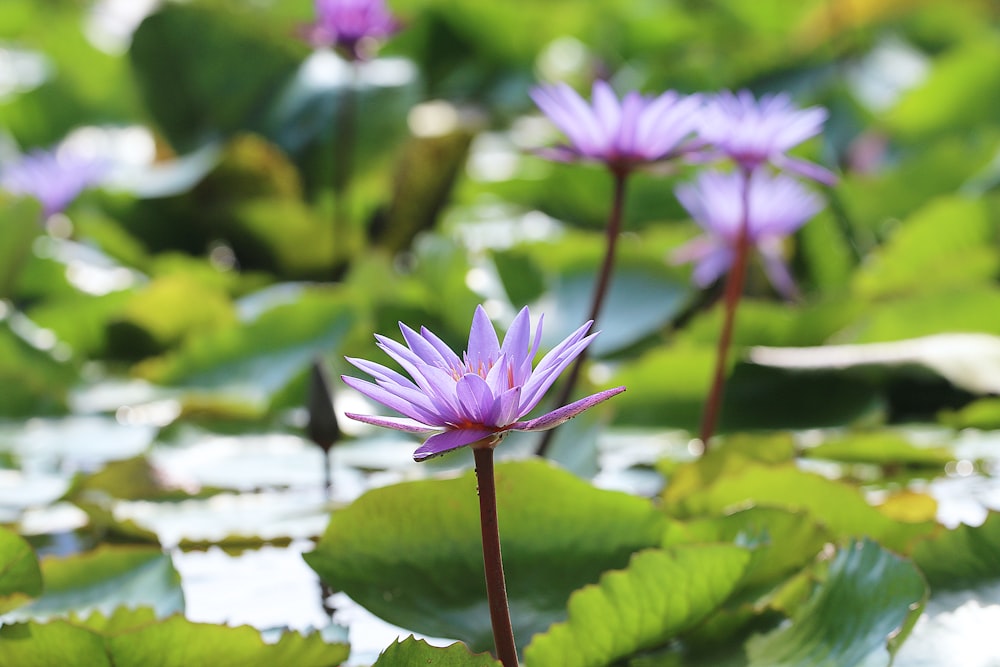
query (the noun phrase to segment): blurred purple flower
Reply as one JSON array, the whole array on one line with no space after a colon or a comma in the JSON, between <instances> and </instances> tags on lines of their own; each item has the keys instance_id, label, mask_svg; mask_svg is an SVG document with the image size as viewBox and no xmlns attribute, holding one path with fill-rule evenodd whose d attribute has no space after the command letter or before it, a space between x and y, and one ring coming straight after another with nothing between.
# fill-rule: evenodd
<instances>
[{"instance_id":1,"label":"blurred purple flower","mask_svg":"<svg viewBox=\"0 0 1000 667\"><path fill-rule=\"evenodd\" d=\"M328 46L336 48L353 60L362 60L369 56L372 42L389 38L401 29L401 25L386 5L384 0L316 0L315 5L317 21L306 28L306 38L315 46Z\"/></svg>"},{"instance_id":2,"label":"blurred purple flower","mask_svg":"<svg viewBox=\"0 0 1000 667\"><path fill-rule=\"evenodd\" d=\"M542 328L541 318L532 337L529 308L522 309L514 319L501 345L489 318L480 305L474 315L466 352L460 358L439 338L425 328L417 332L400 322L400 328L407 346L377 334L378 345L408 373L413 380L379 364L349 357L349 362L375 379L374 383L343 375L344 382L369 398L401 413L405 417L384 417L347 413L348 417L365 423L413 433L431 434L414 455L415 460L421 461L482 440L487 447L495 446L508 431L540 431L552 428L626 389L619 387L597 393L533 419L519 421L536 407L558 376L590 343L597 334L585 335L592 323L585 324L554 348L532 370L532 363L539 348Z\"/></svg>"},{"instance_id":3,"label":"blurred purple flower","mask_svg":"<svg viewBox=\"0 0 1000 667\"><path fill-rule=\"evenodd\" d=\"M700 106L700 96L684 96L670 90L654 98L646 97L635 91L627 93L620 101L606 81L595 81L590 105L566 83L536 87L529 93L539 108L569 138L569 144L541 150L541 154L551 159L565 162L586 159L603 162L612 170L624 173L639 165L673 157L682 151L682 142L694 133L697 126L696 114Z\"/></svg>"},{"instance_id":4,"label":"blurred purple flower","mask_svg":"<svg viewBox=\"0 0 1000 667\"><path fill-rule=\"evenodd\" d=\"M100 182L107 172L108 165L102 161L63 151L34 150L14 162L0 166L0 189L17 196L28 196L37 199L42 205L45 218L62 211L84 190Z\"/></svg>"},{"instance_id":5,"label":"blurred purple flower","mask_svg":"<svg viewBox=\"0 0 1000 667\"><path fill-rule=\"evenodd\" d=\"M727 271L734 261L744 219L744 200L749 205L746 217L747 241L758 249L769 279L778 291L790 298L796 294L796 288L782 257L782 240L800 227L823 207L821 199L793 178L782 174L774 175L758 170L749 175L749 191L745 192L747 185L745 173L738 171L728 172L704 171L695 182L677 186L676 197L706 233L676 250L672 257L673 263L696 262L692 278L699 287L706 287Z\"/></svg>"},{"instance_id":6,"label":"blurred purple flower","mask_svg":"<svg viewBox=\"0 0 1000 667\"><path fill-rule=\"evenodd\" d=\"M786 94L764 95L758 101L747 89L735 93L724 91L708 99L699 117L698 135L708 146L708 156L727 156L749 172L766 163L828 185L836 183L836 176L828 170L816 164L787 156L785 152L806 140L819 134L828 115L826 110L820 107L797 109Z\"/></svg>"}]
</instances>

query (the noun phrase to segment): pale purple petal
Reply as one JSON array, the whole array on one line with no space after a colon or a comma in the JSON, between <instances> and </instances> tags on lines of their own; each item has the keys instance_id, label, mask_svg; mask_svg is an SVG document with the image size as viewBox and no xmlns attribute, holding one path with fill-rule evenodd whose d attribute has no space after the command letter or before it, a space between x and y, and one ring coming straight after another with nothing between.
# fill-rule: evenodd
<instances>
[{"instance_id":1,"label":"pale purple petal","mask_svg":"<svg viewBox=\"0 0 1000 667\"><path fill-rule=\"evenodd\" d=\"M421 327L421 336L431 343L441 355L449 368L457 368L461 364L461 360L449 346L437 336L424 327Z\"/></svg>"},{"instance_id":2,"label":"pale purple petal","mask_svg":"<svg viewBox=\"0 0 1000 667\"><path fill-rule=\"evenodd\" d=\"M829 186L836 185L838 178L832 171L814 163L785 155L780 155L772 158L772 163L779 168Z\"/></svg>"},{"instance_id":3,"label":"pale purple petal","mask_svg":"<svg viewBox=\"0 0 1000 667\"><path fill-rule=\"evenodd\" d=\"M495 422L498 411L496 407L493 393L485 380L477 375L469 373L463 376L456 384L456 392L464 414L469 423L480 424L490 426L498 426Z\"/></svg>"},{"instance_id":4,"label":"pale purple petal","mask_svg":"<svg viewBox=\"0 0 1000 667\"><path fill-rule=\"evenodd\" d=\"M713 149L727 156L746 170L755 170L766 162L823 183L831 184L835 178L831 172L814 164L788 157L784 154L792 148L819 134L828 115L825 109L818 107L797 109L786 94L764 95L757 101L749 91L744 90L736 94L724 91L710 98L699 118L698 135Z\"/></svg>"},{"instance_id":5,"label":"pale purple petal","mask_svg":"<svg viewBox=\"0 0 1000 667\"><path fill-rule=\"evenodd\" d=\"M607 82L598 80L593 84L592 93L592 101L595 114L601 126L601 149L605 151L609 150L615 139L622 117L622 109L615 94Z\"/></svg>"},{"instance_id":6,"label":"pale purple petal","mask_svg":"<svg viewBox=\"0 0 1000 667\"><path fill-rule=\"evenodd\" d=\"M536 407L538 403L557 378L582 351L590 344L597 334L597 332L577 342L572 346L568 348L558 357L554 359L542 370L542 363L538 364L541 371L537 370L523 388L522 403L520 410L522 415L526 414Z\"/></svg>"},{"instance_id":7,"label":"pale purple petal","mask_svg":"<svg viewBox=\"0 0 1000 667\"><path fill-rule=\"evenodd\" d=\"M477 306L474 314L467 347L467 358L470 364L481 365L484 371L487 363L495 360L499 354L500 346L499 341L492 323L482 306ZM480 368L473 368L473 372L479 372Z\"/></svg>"},{"instance_id":8,"label":"pale purple petal","mask_svg":"<svg viewBox=\"0 0 1000 667\"><path fill-rule=\"evenodd\" d=\"M530 93L539 108L569 139L569 145L538 151L542 156L559 161L587 158L605 163L616 172L624 173L641 164L667 159L683 140L696 130L695 115L700 104L699 99L682 97L671 91L653 99L649 99L634 91L627 93L620 101L606 81L595 81L592 90L592 99L590 105L564 83L536 88Z\"/></svg>"},{"instance_id":9,"label":"pale purple petal","mask_svg":"<svg viewBox=\"0 0 1000 667\"><path fill-rule=\"evenodd\" d=\"M766 275L771 283L781 295L790 300L797 300L799 296L799 291L782 256L780 239L768 239L758 243L758 248Z\"/></svg>"},{"instance_id":10,"label":"pale purple petal","mask_svg":"<svg viewBox=\"0 0 1000 667\"><path fill-rule=\"evenodd\" d=\"M433 435L420 447L414 452L414 458L418 463L434 457L490 437L500 437L494 430L482 428L465 428L446 431Z\"/></svg>"},{"instance_id":11,"label":"pale purple petal","mask_svg":"<svg viewBox=\"0 0 1000 667\"><path fill-rule=\"evenodd\" d=\"M342 380L349 386L371 399L385 406L419 422L433 425L440 420L438 416L431 412L399 397L380 386L348 376L341 376Z\"/></svg>"},{"instance_id":12,"label":"pale purple petal","mask_svg":"<svg viewBox=\"0 0 1000 667\"><path fill-rule=\"evenodd\" d=\"M344 413L349 418L361 422L373 425L411 433L425 434L437 432L439 429L430 427L417 421L405 418L363 415L355 413Z\"/></svg>"},{"instance_id":13,"label":"pale purple petal","mask_svg":"<svg viewBox=\"0 0 1000 667\"><path fill-rule=\"evenodd\" d=\"M349 357L344 357L347 361L359 369L367 373L377 380L389 381L402 386L407 386L413 389L417 389L416 385L409 379L395 371L379 364L361 359Z\"/></svg>"},{"instance_id":14,"label":"pale purple petal","mask_svg":"<svg viewBox=\"0 0 1000 667\"><path fill-rule=\"evenodd\" d=\"M511 426L509 430L528 431L538 431L551 429L563 423L602 402L625 391L625 387L621 386L594 394L552 411L532 420L517 422Z\"/></svg>"},{"instance_id":15,"label":"pale purple petal","mask_svg":"<svg viewBox=\"0 0 1000 667\"><path fill-rule=\"evenodd\" d=\"M440 352L432 343L404 324L400 322L399 326L404 339L411 350L424 362L430 364L435 364L444 366L448 365L446 358Z\"/></svg>"},{"instance_id":16,"label":"pale purple petal","mask_svg":"<svg viewBox=\"0 0 1000 667\"><path fill-rule=\"evenodd\" d=\"M530 338L531 334L530 323L530 314L527 307L523 307L513 320L504 338L500 351L508 358L515 368L519 367L530 353Z\"/></svg>"}]
</instances>

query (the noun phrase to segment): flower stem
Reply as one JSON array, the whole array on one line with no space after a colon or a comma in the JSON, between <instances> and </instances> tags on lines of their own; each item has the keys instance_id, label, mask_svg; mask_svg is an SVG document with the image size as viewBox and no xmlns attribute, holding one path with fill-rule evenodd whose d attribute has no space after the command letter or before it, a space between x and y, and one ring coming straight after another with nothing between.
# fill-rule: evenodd
<instances>
[{"instance_id":1,"label":"flower stem","mask_svg":"<svg viewBox=\"0 0 1000 667\"><path fill-rule=\"evenodd\" d=\"M485 575L488 601L497 657L504 667L518 667L518 662L505 585L505 580L502 562L497 511L493 451L492 447L473 447L478 487Z\"/></svg>"},{"instance_id":2,"label":"flower stem","mask_svg":"<svg viewBox=\"0 0 1000 667\"><path fill-rule=\"evenodd\" d=\"M699 436L703 444L704 452L708 451L710 439L714 433L721 407L726 377L727 358L731 342L737 308L742 295L751 246L749 231L749 204L750 172L744 170L743 215L736 243L734 260L726 280L724 295L724 320L718 343L714 374L701 422Z\"/></svg>"},{"instance_id":3,"label":"flower stem","mask_svg":"<svg viewBox=\"0 0 1000 667\"><path fill-rule=\"evenodd\" d=\"M621 231L628 170L617 169L612 171L614 182L613 200L606 229L606 248L597 283L594 290L591 307L588 319L594 322L594 327L596 327L613 271L618 238ZM574 388L587 357L587 348L577 358L570 371L568 378L564 381L554 404L560 406L566 404ZM556 429L551 429L545 432L537 450L537 455L544 457L551 443Z\"/></svg>"},{"instance_id":4,"label":"flower stem","mask_svg":"<svg viewBox=\"0 0 1000 667\"><path fill-rule=\"evenodd\" d=\"M349 254L350 234L350 189L353 173L357 128L358 87L360 78L359 63L353 60L349 63L350 79L343 88L343 93L335 115L333 164L331 176L331 183L334 200L333 206L332 234L334 247L333 260L333 269L335 274L339 273L341 261Z\"/></svg>"}]
</instances>

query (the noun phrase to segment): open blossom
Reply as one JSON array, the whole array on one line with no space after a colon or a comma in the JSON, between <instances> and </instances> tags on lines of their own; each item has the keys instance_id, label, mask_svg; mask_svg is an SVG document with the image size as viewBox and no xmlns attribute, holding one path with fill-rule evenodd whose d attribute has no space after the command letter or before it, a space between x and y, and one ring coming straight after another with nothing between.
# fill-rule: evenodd
<instances>
[{"instance_id":1,"label":"open blossom","mask_svg":"<svg viewBox=\"0 0 1000 667\"><path fill-rule=\"evenodd\" d=\"M765 95L758 100L746 89L735 94L726 90L708 99L699 117L698 135L709 147L709 155L727 156L749 172L766 163L828 185L835 183L836 178L832 172L816 164L787 156L786 152L806 140L819 134L827 117L827 111L820 107L796 108L787 94Z\"/></svg>"},{"instance_id":2,"label":"open blossom","mask_svg":"<svg viewBox=\"0 0 1000 667\"><path fill-rule=\"evenodd\" d=\"M473 443L486 447L494 447L508 431L540 431L552 428L626 389L619 387L597 393L533 419L521 420L535 408L559 375L590 343L597 334L586 335L591 323L583 325L543 357L534 369L532 364L540 344L542 325L541 318L532 336L528 307L523 308L515 318L501 344L487 315L480 305L474 315L466 350L460 358L436 335L424 328L418 333L400 322L400 328L406 345L376 334L379 346L409 374L409 378L379 364L349 357L349 362L375 379L374 383L347 376L343 377L344 382L368 397L400 413L403 417L372 416L348 413L347 417L370 424L430 436L414 455L415 460L421 461Z\"/></svg>"},{"instance_id":3,"label":"open blossom","mask_svg":"<svg viewBox=\"0 0 1000 667\"><path fill-rule=\"evenodd\" d=\"M368 42L387 39L400 30L400 23L385 4L384 0L316 0L315 6L317 19L307 30L307 38L314 46L331 46L340 50L353 59L363 59L368 55L364 45Z\"/></svg>"},{"instance_id":4,"label":"open blossom","mask_svg":"<svg viewBox=\"0 0 1000 667\"><path fill-rule=\"evenodd\" d=\"M0 166L0 189L14 195L34 197L42 204L45 217L61 212L83 191L99 182L107 172L106 164L100 161L61 151L37 150L22 156L19 160Z\"/></svg>"},{"instance_id":5,"label":"open blossom","mask_svg":"<svg viewBox=\"0 0 1000 667\"><path fill-rule=\"evenodd\" d=\"M627 93L620 101L606 81L595 81L592 91L592 104L588 103L566 83L536 87L530 93L540 110L569 138L569 144L545 150L542 155L560 161L587 159L606 163L612 170L626 172L639 165L669 158L681 152L682 142L695 132L700 99L697 95L684 96L670 90L656 97L646 97L635 91Z\"/></svg>"},{"instance_id":6,"label":"open blossom","mask_svg":"<svg viewBox=\"0 0 1000 667\"><path fill-rule=\"evenodd\" d=\"M745 175L738 171L727 172L709 171L702 173L695 182L678 186L676 193L678 199L705 233L674 252L673 261L677 263L695 261L693 280L701 287L708 286L729 269L735 258L745 214L747 239L760 253L768 278L779 292L790 297L796 292L794 283L782 257L782 241L817 213L822 207L821 199L793 178L780 174L774 175L758 170L751 173L748 184ZM748 204L744 213L744 200Z\"/></svg>"}]
</instances>

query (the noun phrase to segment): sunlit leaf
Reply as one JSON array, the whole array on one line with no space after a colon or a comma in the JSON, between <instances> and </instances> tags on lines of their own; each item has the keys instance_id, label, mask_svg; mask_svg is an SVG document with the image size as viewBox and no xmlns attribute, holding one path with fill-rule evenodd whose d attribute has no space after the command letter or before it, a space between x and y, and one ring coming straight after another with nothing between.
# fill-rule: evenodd
<instances>
[{"instance_id":1,"label":"sunlit leaf","mask_svg":"<svg viewBox=\"0 0 1000 667\"><path fill-rule=\"evenodd\" d=\"M459 643L441 648L431 646L424 641L415 639L412 635L401 641L397 639L380 654L373 667L407 667L418 664L427 664L442 667L490 667L501 664L488 654L474 654L465 646Z\"/></svg>"},{"instance_id":2,"label":"sunlit leaf","mask_svg":"<svg viewBox=\"0 0 1000 667\"><path fill-rule=\"evenodd\" d=\"M294 303L277 306L267 311L250 324L226 328L190 341L175 353L149 362L142 369L143 374L157 382L187 387L193 390L213 391L242 398L253 404L265 404L273 394L288 384L292 378L306 369L315 356L334 348L345 334L353 318L353 307L350 299L335 290L318 289L303 292Z\"/></svg>"},{"instance_id":3,"label":"sunlit leaf","mask_svg":"<svg viewBox=\"0 0 1000 667\"><path fill-rule=\"evenodd\" d=\"M842 547L831 564L826 578L810 601L795 614L790 624L765 635L753 638L746 644L751 667L821 667L888 666L893 656L922 612L928 593L925 581L913 564L885 550L873 542L866 540Z\"/></svg>"},{"instance_id":4,"label":"sunlit leaf","mask_svg":"<svg viewBox=\"0 0 1000 667\"><path fill-rule=\"evenodd\" d=\"M883 298L891 295L954 289L963 285L991 282L1000 268L1000 255L993 240L996 234L984 201L965 198L935 198L899 224L884 246L870 255L854 277L854 291L867 298Z\"/></svg>"},{"instance_id":5,"label":"sunlit leaf","mask_svg":"<svg viewBox=\"0 0 1000 667\"><path fill-rule=\"evenodd\" d=\"M936 528L934 523L900 523L892 520L867 503L859 491L845 483L828 479L817 474L803 471L792 465L765 466L749 462L711 480L706 487L677 500L671 510L682 515L701 516L722 512L729 508L750 505L779 507L794 511L804 511L839 537L871 537L894 549L903 550L915 539L928 535Z\"/></svg>"},{"instance_id":6,"label":"sunlit leaf","mask_svg":"<svg viewBox=\"0 0 1000 667\"><path fill-rule=\"evenodd\" d=\"M739 582L749 561L749 553L738 547L726 545L703 545L644 551L635 555L625 569L604 574L598 583L586 587L569 597L569 620L555 625L545 633L535 637L524 652L528 667L558 664L570 667L601 667L645 649L663 644L684 629L699 621L725 600Z\"/></svg>"},{"instance_id":7,"label":"sunlit leaf","mask_svg":"<svg viewBox=\"0 0 1000 667\"><path fill-rule=\"evenodd\" d=\"M319 631L306 635L284 632L276 643L266 643L258 631L248 626L233 627L191 622L177 615L155 622L143 610L118 612L110 619L59 620L46 623L31 622L5 625L0 629L0 663L28 667L46 667L57 664L76 664L100 667L139 667L156 664L165 667L187 667L191 665L216 665L220 667L269 667L280 664L307 667L327 667L340 663L348 657L349 647L341 643L328 643Z\"/></svg>"},{"instance_id":8,"label":"sunlit leaf","mask_svg":"<svg viewBox=\"0 0 1000 667\"><path fill-rule=\"evenodd\" d=\"M833 437L816 446L805 450L804 455L811 458L826 459L854 463L867 463L904 466L918 466L941 468L956 457L949 448L938 446L918 446L907 440L905 436L891 431L854 431L842 437Z\"/></svg>"},{"instance_id":9,"label":"sunlit leaf","mask_svg":"<svg viewBox=\"0 0 1000 667\"><path fill-rule=\"evenodd\" d=\"M37 559L29 544L17 534L0 527L0 614L5 613L23 604L29 599L40 595L42 591L42 578Z\"/></svg>"},{"instance_id":10,"label":"sunlit leaf","mask_svg":"<svg viewBox=\"0 0 1000 667\"><path fill-rule=\"evenodd\" d=\"M1000 81L996 76L996 69L1000 63L1000 46L992 39L981 39L962 44L937 58L929 77L923 84L906 94L887 117L890 127L904 136L911 137L971 126L991 118L992 111L1000 97Z\"/></svg>"}]
</instances>

